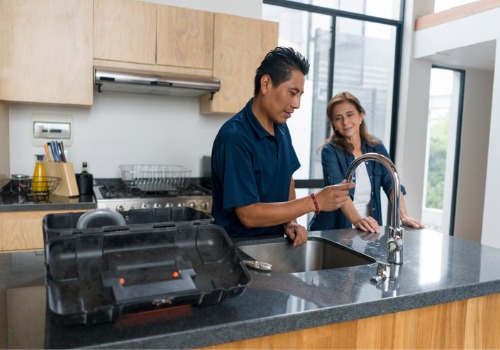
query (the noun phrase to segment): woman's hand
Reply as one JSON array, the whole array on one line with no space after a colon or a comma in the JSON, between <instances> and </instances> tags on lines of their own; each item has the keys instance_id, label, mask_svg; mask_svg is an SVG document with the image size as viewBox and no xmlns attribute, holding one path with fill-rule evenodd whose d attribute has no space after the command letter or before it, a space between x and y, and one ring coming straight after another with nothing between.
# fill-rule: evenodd
<instances>
[{"instance_id":1,"label":"woman's hand","mask_svg":"<svg viewBox=\"0 0 500 350\"><path fill-rule=\"evenodd\" d=\"M424 228L424 225L418 221L410 217L409 217L404 195L400 192L400 217L401 225L416 228ZM392 190L389 197L392 204Z\"/></svg>"},{"instance_id":2,"label":"woman's hand","mask_svg":"<svg viewBox=\"0 0 500 350\"><path fill-rule=\"evenodd\" d=\"M373 218L371 216L367 216L369 217L362 218L353 224L355 228L361 230L365 232L377 233L380 232L380 228L377 221Z\"/></svg>"},{"instance_id":3,"label":"woman's hand","mask_svg":"<svg viewBox=\"0 0 500 350\"><path fill-rule=\"evenodd\" d=\"M293 242L293 246L298 246L302 245L306 243L308 238L308 233L305 227L301 225L294 221L290 221L292 222L289 222L284 225L285 229L285 235L290 238Z\"/></svg>"},{"instance_id":4,"label":"woman's hand","mask_svg":"<svg viewBox=\"0 0 500 350\"><path fill-rule=\"evenodd\" d=\"M416 228L424 228L424 225L418 221L414 219L407 216L401 216L401 224L405 226Z\"/></svg>"}]
</instances>

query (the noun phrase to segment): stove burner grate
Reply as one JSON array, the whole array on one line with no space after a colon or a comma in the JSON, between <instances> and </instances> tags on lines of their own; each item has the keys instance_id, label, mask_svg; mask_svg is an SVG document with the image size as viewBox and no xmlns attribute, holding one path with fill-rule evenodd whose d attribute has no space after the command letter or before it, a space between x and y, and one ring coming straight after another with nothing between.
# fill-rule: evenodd
<instances>
[{"instance_id":1,"label":"stove burner grate","mask_svg":"<svg viewBox=\"0 0 500 350\"><path fill-rule=\"evenodd\" d=\"M203 187L195 185L191 185L184 189L171 188L171 190L159 191L144 191L137 188L127 186L125 183L109 183L101 185L100 190L102 197L106 199L123 198L160 198L165 197L188 196L211 196L211 191Z\"/></svg>"}]
</instances>

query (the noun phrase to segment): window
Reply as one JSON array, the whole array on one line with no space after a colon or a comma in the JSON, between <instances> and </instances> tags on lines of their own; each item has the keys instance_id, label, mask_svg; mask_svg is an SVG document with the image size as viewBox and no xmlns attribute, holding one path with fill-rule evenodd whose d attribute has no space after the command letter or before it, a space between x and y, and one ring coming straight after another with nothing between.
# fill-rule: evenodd
<instances>
[{"instance_id":1,"label":"window","mask_svg":"<svg viewBox=\"0 0 500 350\"><path fill-rule=\"evenodd\" d=\"M317 0L301 1L264 0L263 11L263 18L279 22L279 45L294 47L307 57L311 65L306 81L300 109L296 111L287 123L291 131L293 142L302 166L294 175L294 179L315 180L322 180L322 169L319 149L324 141L332 132L326 116L326 107L329 100L334 94L343 91L350 91L359 98L367 113L365 118L370 132L382 140L394 158L394 153L397 101L395 94L398 90L400 46L403 1L395 0L375 1L371 0L325 1ZM306 196L311 188L303 189L297 188L297 196ZM310 220L310 216L300 220L303 225Z\"/></svg>"},{"instance_id":2,"label":"window","mask_svg":"<svg viewBox=\"0 0 500 350\"><path fill-rule=\"evenodd\" d=\"M340 10L352 13L377 17L382 18L398 20L398 19L402 18L401 8L402 10L401 1L399 0L291 0L299 3L308 4L326 8ZM466 1L468 0L461 0Z\"/></svg>"}]
</instances>

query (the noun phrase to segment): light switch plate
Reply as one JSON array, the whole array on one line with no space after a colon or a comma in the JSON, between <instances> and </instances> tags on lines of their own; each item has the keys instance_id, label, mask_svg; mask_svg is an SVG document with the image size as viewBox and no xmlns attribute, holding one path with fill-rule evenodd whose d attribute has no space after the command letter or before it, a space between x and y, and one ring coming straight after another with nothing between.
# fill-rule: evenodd
<instances>
[{"instance_id":1,"label":"light switch plate","mask_svg":"<svg viewBox=\"0 0 500 350\"><path fill-rule=\"evenodd\" d=\"M42 114L33 114L32 121L32 128L31 132L33 144L35 146L41 146L52 140L62 141L65 146L71 146L73 141L73 123L72 116L68 115Z\"/></svg>"}]
</instances>

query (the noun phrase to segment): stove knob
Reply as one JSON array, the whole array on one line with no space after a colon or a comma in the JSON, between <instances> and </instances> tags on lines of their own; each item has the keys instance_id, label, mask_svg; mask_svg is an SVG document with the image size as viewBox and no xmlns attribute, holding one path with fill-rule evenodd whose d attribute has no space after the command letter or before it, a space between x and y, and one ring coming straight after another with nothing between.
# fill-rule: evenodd
<instances>
[{"instance_id":1,"label":"stove knob","mask_svg":"<svg viewBox=\"0 0 500 350\"><path fill-rule=\"evenodd\" d=\"M191 204L190 202L188 206L194 209L196 208L196 204L193 202L191 202Z\"/></svg>"},{"instance_id":2,"label":"stove knob","mask_svg":"<svg viewBox=\"0 0 500 350\"><path fill-rule=\"evenodd\" d=\"M153 208L161 208L161 204L158 203L154 203L153 206Z\"/></svg>"},{"instance_id":3,"label":"stove knob","mask_svg":"<svg viewBox=\"0 0 500 350\"><path fill-rule=\"evenodd\" d=\"M116 211L124 211L125 210L124 205L119 205L116 207Z\"/></svg>"},{"instance_id":4,"label":"stove knob","mask_svg":"<svg viewBox=\"0 0 500 350\"><path fill-rule=\"evenodd\" d=\"M174 206L173 205L172 203L168 203L168 201L165 205L165 208L169 208Z\"/></svg>"},{"instance_id":5,"label":"stove knob","mask_svg":"<svg viewBox=\"0 0 500 350\"><path fill-rule=\"evenodd\" d=\"M202 202L200 205L200 209L203 210L208 210L209 206L208 202Z\"/></svg>"},{"instance_id":6,"label":"stove knob","mask_svg":"<svg viewBox=\"0 0 500 350\"><path fill-rule=\"evenodd\" d=\"M149 204L145 203L142 203L141 205L141 209L148 209L149 208Z\"/></svg>"},{"instance_id":7,"label":"stove knob","mask_svg":"<svg viewBox=\"0 0 500 350\"><path fill-rule=\"evenodd\" d=\"M184 207L185 206L184 203L179 203L178 202L177 207Z\"/></svg>"}]
</instances>

